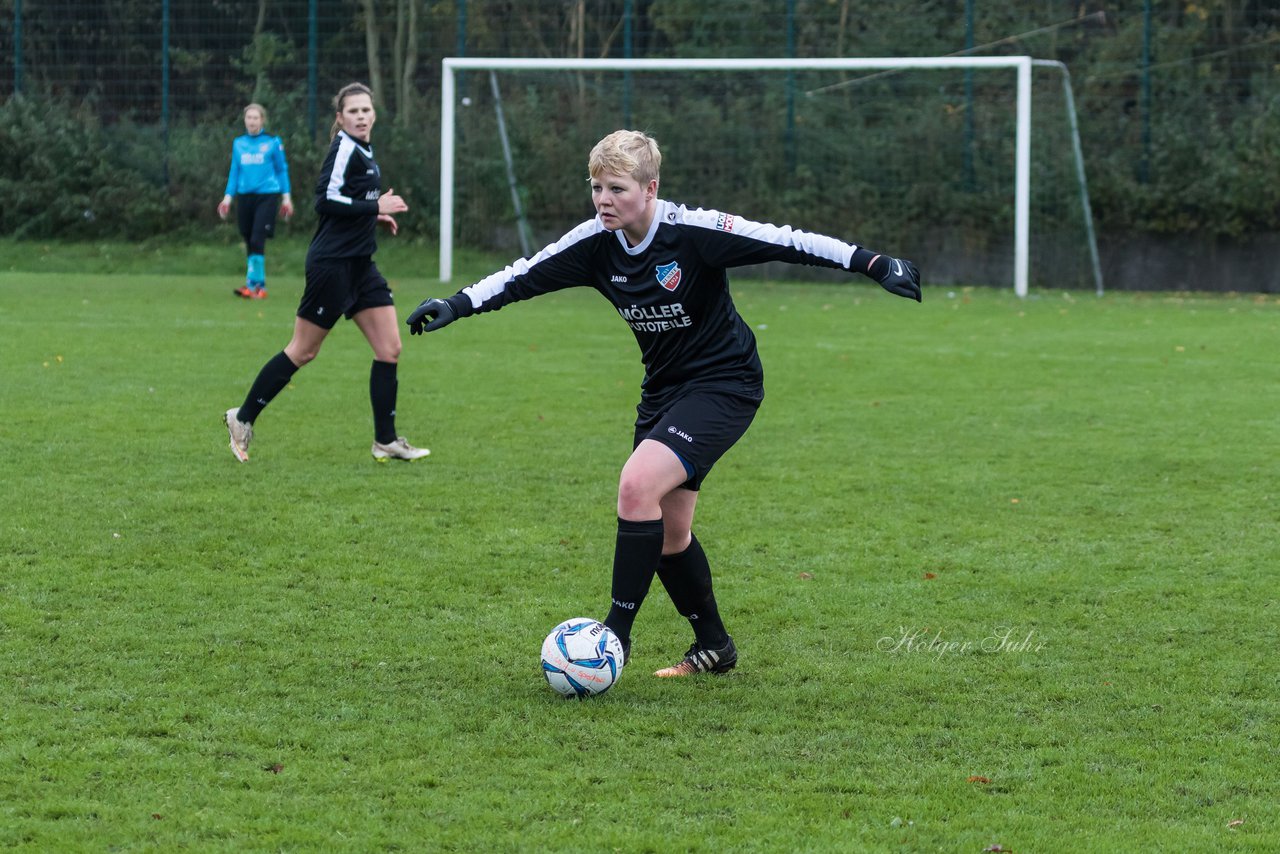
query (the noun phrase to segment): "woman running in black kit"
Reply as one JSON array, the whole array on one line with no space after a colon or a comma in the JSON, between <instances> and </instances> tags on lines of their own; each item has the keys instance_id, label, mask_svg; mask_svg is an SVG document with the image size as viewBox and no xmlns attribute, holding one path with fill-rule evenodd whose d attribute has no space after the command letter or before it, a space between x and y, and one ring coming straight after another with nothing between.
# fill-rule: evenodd
<instances>
[{"instance_id":1,"label":"woman running in black kit","mask_svg":"<svg viewBox=\"0 0 1280 854\"><path fill-rule=\"evenodd\" d=\"M370 89L354 82L343 88L334 99L336 114L331 145L316 186L316 208L320 219L306 258L306 283L289 344L262 367L243 404L224 413L232 452L240 462L248 461L248 448L257 416L288 383L297 370L315 358L333 326L342 315L354 321L374 351L369 389L374 421L373 458L381 463L391 459L413 461L431 453L413 446L396 432L397 364L401 349L401 339L391 291L371 258L376 250L375 228L382 222L395 235L399 229L392 215L408 210L407 204L391 190L381 194L379 170L369 140L376 117Z\"/></svg>"}]
</instances>

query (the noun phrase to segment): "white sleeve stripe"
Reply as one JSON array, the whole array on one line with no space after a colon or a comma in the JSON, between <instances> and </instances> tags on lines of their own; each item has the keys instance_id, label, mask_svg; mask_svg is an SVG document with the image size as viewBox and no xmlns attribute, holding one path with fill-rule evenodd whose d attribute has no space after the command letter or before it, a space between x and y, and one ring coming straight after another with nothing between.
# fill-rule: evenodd
<instances>
[{"instance_id":1,"label":"white sleeve stripe","mask_svg":"<svg viewBox=\"0 0 1280 854\"><path fill-rule=\"evenodd\" d=\"M519 259L503 269L463 289L470 299L473 309L478 309L486 302L501 293L513 278L527 273L539 264L598 233L603 230L598 217L581 223L554 243L545 247L528 259Z\"/></svg>"},{"instance_id":2,"label":"white sleeve stripe","mask_svg":"<svg viewBox=\"0 0 1280 854\"><path fill-rule=\"evenodd\" d=\"M350 205L354 201L349 197L342 195L340 191L345 179L345 173L354 148L353 142L343 135L340 141L333 168L330 174L325 197L330 201Z\"/></svg>"},{"instance_id":3,"label":"white sleeve stripe","mask_svg":"<svg viewBox=\"0 0 1280 854\"><path fill-rule=\"evenodd\" d=\"M691 211L682 207L680 219L690 225L724 232L780 246L787 246L810 255L838 263L847 269L857 247L853 245L829 236L795 229L790 226L777 226L766 223L761 223L714 210L695 209Z\"/></svg>"}]
</instances>

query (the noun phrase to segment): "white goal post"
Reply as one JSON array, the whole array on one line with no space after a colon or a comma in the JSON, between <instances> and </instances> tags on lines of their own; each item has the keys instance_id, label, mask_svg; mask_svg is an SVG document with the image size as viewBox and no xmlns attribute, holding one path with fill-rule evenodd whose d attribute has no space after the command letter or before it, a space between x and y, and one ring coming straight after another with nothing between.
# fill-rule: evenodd
<instances>
[{"instance_id":1,"label":"white goal post","mask_svg":"<svg viewBox=\"0 0 1280 854\"><path fill-rule=\"evenodd\" d=\"M637 72L845 70L960 69L1010 69L1016 72L1016 108L1014 206L1014 255L1013 284L1017 296L1027 296L1030 262L1032 67L1035 61L1029 56L1007 57L937 57L781 59L777 58L707 59L561 59L470 57L450 57L442 59L440 173L440 231L439 260L441 281L448 282L453 273L454 209L455 199L456 73L469 70L496 71L622 71Z\"/></svg>"}]
</instances>

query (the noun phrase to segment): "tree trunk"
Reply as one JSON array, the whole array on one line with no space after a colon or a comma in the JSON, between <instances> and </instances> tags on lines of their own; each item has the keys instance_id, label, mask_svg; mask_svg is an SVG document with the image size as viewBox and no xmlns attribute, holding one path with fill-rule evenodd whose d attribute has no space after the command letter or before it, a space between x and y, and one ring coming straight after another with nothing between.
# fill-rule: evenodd
<instances>
[{"instance_id":1,"label":"tree trunk","mask_svg":"<svg viewBox=\"0 0 1280 854\"><path fill-rule=\"evenodd\" d=\"M365 35L367 60L369 72L369 84L374 94L375 102L383 98L385 93L382 83L382 75L380 66L377 18L375 7L375 0L362 0L365 20Z\"/></svg>"},{"instance_id":2,"label":"tree trunk","mask_svg":"<svg viewBox=\"0 0 1280 854\"><path fill-rule=\"evenodd\" d=\"M419 3L414 0L405 0L408 8L407 33L404 40L403 63L400 69L401 77L399 110L396 121L402 126L406 126L411 122L412 107L415 97L414 81L418 56L418 9Z\"/></svg>"},{"instance_id":3,"label":"tree trunk","mask_svg":"<svg viewBox=\"0 0 1280 854\"><path fill-rule=\"evenodd\" d=\"M585 14L585 0L579 0L575 9L576 49L576 54L577 58L581 59L585 57L585 29L586 25Z\"/></svg>"},{"instance_id":4,"label":"tree trunk","mask_svg":"<svg viewBox=\"0 0 1280 854\"><path fill-rule=\"evenodd\" d=\"M266 72L263 54L263 47L261 41L265 23L267 0L259 0L258 9L253 38L254 62L257 73L253 95L253 100L257 101L261 97L266 79Z\"/></svg>"},{"instance_id":5,"label":"tree trunk","mask_svg":"<svg viewBox=\"0 0 1280 854\"><path fill-rule=\"evenodd\" d=\"M845 56L845 47L844 43L848 27L849 11L849 0L843 0L840 10L840 16L837 37L836 56L841 58Z\"/></svg>"},{"instance_id":6,"label":"tree trunk","mask_svg":"<svg viewBox=\"0 0 1280 854\"><path fill-rule=\"evenodd\" d=\"M585 0L577 0L573 13L573 19L570 30L570 40L574 43L575 55L579 60L585 57ZM580 108L585 104L586 92L584 74L580 71L577 75L578 93Z\"/></svg>"},{"instance_id":7,"label":"tree trunk","mask_svg":"<svg viewBox=\"0 0 1280 854\"><path fill-rule=\"evenodd\" d=\"M391 84L394 96L394 109L397 117L403 108L405 94L402 88L402 71L404 59L406 30L405 26L406 10L406 5L412 5L412 0L396 0L395 17L395 28L392 49L392 61ZM387 102L391 103L390 95Z\"/></svg>"}]
</instances>

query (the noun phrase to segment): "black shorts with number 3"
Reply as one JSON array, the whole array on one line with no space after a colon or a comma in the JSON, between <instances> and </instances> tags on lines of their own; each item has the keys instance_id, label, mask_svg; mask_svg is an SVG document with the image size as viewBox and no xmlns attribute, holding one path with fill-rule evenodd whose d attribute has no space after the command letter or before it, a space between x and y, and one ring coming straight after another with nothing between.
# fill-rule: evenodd
<instances>
[{"instance_id":1,"label":"black shorts with number 3","mask_svg":"<svg viewBox=\"0 0 1280 854\"><path fill-rule=\"evenodd\" d=\"M695 390L682 395L664 408L654 407L643 401L638 405L633 448L646 438L658 441L676 453L692 473L682 488L698 491L703 481L714 465L745 433L754 418L763 398L763 390L756 388L739 392L716 389Z\"/></svg>"},{"instance_id":2,"label":"black shorts with number 3","mask_svg":"<svg viewBox=\"0 0 1280 854\"><path fill-rule=\"evenodd\" d=\"M371 257L308 262L305 275L306 281L304 292L296 315L326 329L332 329L340 317L344 316L348 319L368 308L394 305L392 294L387 282L378 270Z\"/></svg>"}]
</instances>

